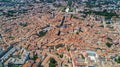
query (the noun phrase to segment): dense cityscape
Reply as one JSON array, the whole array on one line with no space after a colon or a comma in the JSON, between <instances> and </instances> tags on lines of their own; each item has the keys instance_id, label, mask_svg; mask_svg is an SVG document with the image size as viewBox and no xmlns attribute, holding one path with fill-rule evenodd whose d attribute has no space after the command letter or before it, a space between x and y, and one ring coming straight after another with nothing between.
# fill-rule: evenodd
<instances>
[{"instance_id":1,"label":"dense cityscape","mask_svg":"<svg viewBox=\"0 0 120 67\"><path fill-rule=\"evenodd\" d=\"M120 67L120 1L118 0L0 0L0 67Z\"/></svg>"}]
</instances>

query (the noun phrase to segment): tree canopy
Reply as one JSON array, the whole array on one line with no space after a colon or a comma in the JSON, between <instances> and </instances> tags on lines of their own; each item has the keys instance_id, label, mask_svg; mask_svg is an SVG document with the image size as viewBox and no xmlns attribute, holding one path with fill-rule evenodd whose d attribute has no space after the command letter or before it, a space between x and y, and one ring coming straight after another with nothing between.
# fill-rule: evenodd
<instances>
[{"instance_id":1,"label":"tree canopy","mask_svg":"<svg viewBox=\"0 0 120 67\"><path fill-rule=\"evenodd\" d=\"M54 58L50 58L50 60L49 67L56 67L57 63L57 62Z\"/></svg>"}]
</instances>

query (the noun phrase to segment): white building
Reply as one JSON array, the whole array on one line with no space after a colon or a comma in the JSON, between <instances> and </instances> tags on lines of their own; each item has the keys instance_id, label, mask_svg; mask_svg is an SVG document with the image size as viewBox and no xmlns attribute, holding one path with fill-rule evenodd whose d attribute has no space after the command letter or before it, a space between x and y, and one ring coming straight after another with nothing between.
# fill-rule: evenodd
<instances>
[{"instance_id":1,"label":"white building","mask_svg":"<svg viewBox=\"0 0 120 67\"><path fill-rule=\"evenodd\" d=\"M98 55L97 54L95 51L86 51L88 56L90 59L91 60L95 62L97 62Z\"/></svg>"}]
</instances>

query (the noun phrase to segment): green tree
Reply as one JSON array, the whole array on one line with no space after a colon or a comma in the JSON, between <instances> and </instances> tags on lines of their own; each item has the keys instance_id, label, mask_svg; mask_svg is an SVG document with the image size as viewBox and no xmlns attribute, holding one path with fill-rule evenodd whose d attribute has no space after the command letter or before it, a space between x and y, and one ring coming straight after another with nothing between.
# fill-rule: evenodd
<instances>
[{"instance_id":1,"label":"green tree","mask_svg":"<svg viewBox=\"0 0 120 67\"><path fill-rule=\"evenodd\" d=\"M112 38L108 37L107 39L110 41L112 41Z\"/></svg>"},{"instance_id":2,"label":"green tree","mask_svg":"<svg viewBox=\"0 0 120 67\"><path fill-rule=\"evenodd\" d=\"M67 50L70 51L70 46L67 46Z\"/></svg>"},{"instance_id":3,"label":"green tree","mask_svg":"<svg viewBox=\"0 0 120 67\"><path fill-rule=\"evenodd\" d=\"M115 59L115 62L120 63L120 57L119 57Z\"/></svg>"},{"instance_id":4,"label":"green tree","mask_svg":"<svg viewBox=\"0 0 120 67\"><path fill-rule=\"evenodd\" d=\"M72 0L68 0L68 6L71 7L72 5Z\"/></svg>"},{"instance_id":5,"label":"green tree","mask_svg":"<svg viewBox=\"0 0 120 67\"><path fill-rule=\"evenodd\" d=\"M56 67L57 63L57 62L54 58L50 58L50 60L49 67Z\"/></svg>"},{"instance_id":6,"label":"green tree","mask_svg":"<svg viewBox=\"0 0 120 67\"><path fill-rule=\"evenodd\" d=\"M110 48L112 45L112 44L108 42L107 41L106 46Z\"/></svg>"},{"instance_id":7,"label":"green tree","mask_svg":"<svg viewBox=\"0 0 120 67\"><path fill-rule=\"evenodd\" d=\"M35 55L34 54L32 58L30 59L35 60L38 58L38 55L36 54Z\"/></svg>"},{"instance_id":8,"label":"green tree","mask_svg":"<svg viewBox=\"0 0 120 67\"><path fill-rule=\"evenodd\" d=\"M82 59L86 59L85 58L82 54Z\"/></svg>"},{"instance_id":9,"label":"green tree","mask_svg":"<svg viewBox=\"0 0 120 67\"><path fill-rule=\"evenodd\" d=\"M47 31L41 31L36 34L36 35L40 37L42 37L46 35Z\"/></svg>"},{"instance_id":10,"label":"green tree","mask_svg":"<svg viewBox=\"0 0 120 67\"><path fill-rule=\"evenodd\" d=\"M58 55L61 57L59 58L63 58L63 54Z\"/></svg>"}]
</instances>

